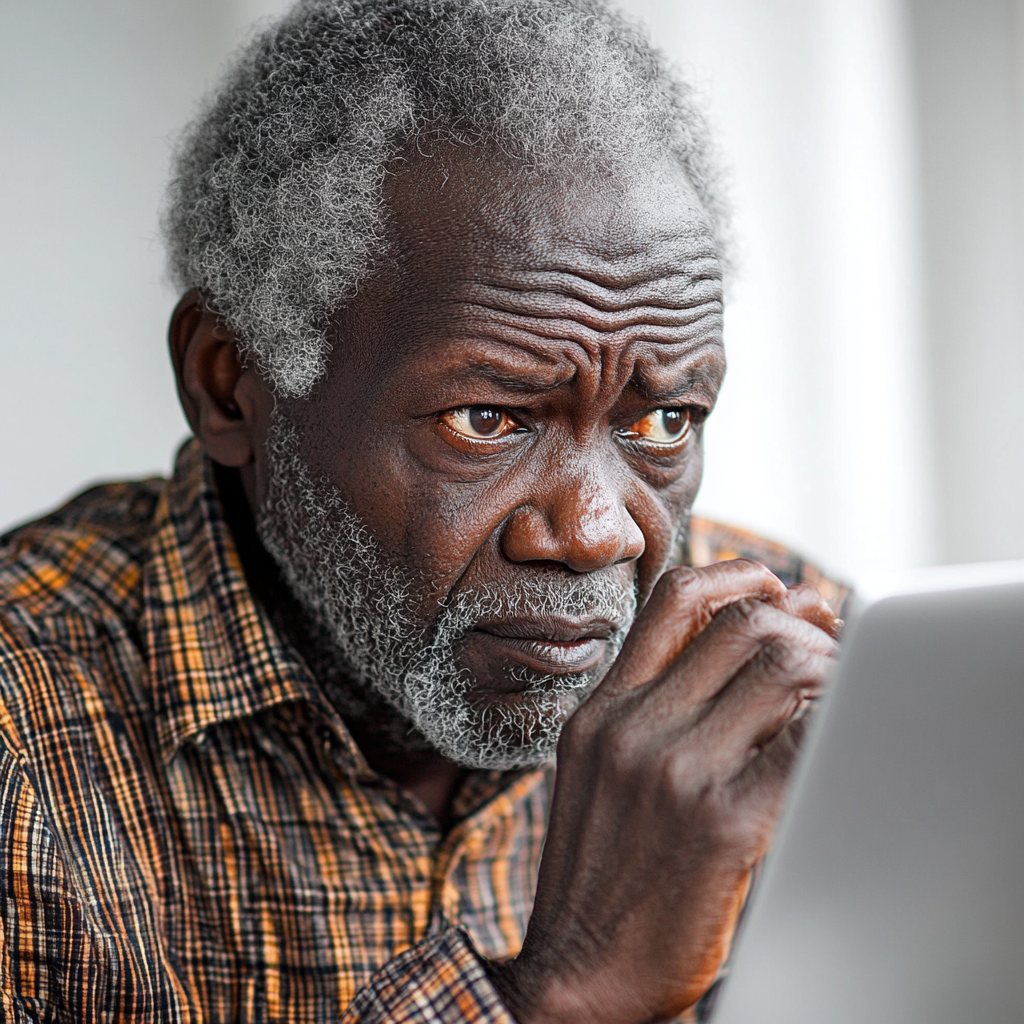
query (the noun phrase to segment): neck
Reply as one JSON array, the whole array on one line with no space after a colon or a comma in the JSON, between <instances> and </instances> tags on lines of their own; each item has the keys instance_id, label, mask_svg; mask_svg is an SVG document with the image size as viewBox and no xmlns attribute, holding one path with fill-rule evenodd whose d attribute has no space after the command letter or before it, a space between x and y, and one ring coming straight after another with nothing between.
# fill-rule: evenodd
<instances>
[{"instance_id":1,"label":"neck","mask_svg":"<svg viewBox=\"0 0 1024 1024\"><path fill-rule=\"evenodd\" d=\"M290 592L277 566L257 536L253 515L237 470L215 465L215 475L223 507L253 596L265 607L276 629L298 650L372 768L414 794L442 826L447 827L452 821L452 801L467 772L439 754L405 717L401 716L378 693L354 680L342 663L336 647L324 629L310 619Z\"/></svg>"}]
</instances>

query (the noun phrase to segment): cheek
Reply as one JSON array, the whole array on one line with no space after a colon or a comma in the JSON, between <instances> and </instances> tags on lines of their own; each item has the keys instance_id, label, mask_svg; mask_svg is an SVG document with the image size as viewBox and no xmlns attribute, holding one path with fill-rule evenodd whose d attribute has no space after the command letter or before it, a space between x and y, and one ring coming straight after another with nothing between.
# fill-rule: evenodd
<instances>
[{"instance_id":1,"label":"cheek","mask_svg":"<svg viewBox=\"0 0 1024 1024\"><path fill-rule=\"evenodd\" d=\"M646 486L638 487L626 504L644 535L645 549L637 568L637 583L641 599L645 599L662 573L677 561L685 525L700 485L702 469L702 452L698 440L683 473L670 484L662 488Z\"/></svg>"},{"instance_id":2,"label":"cheek","mask_svg":"<svg viewBox=\"0 0 1024 1024\"><path fill-rule=\"evenodd\" d=\"M469 484L440 483L432 477L410 495L409 516L403 532L401 556L404 563L426 573L433 582L438 597L442 597L469 572L475 563L500 560L500 533L502 525L517 504L515 488L510 483L496 482Z\"/></svg>"},{"instance_id":3,"label":"cheek","mask_svg":"<svg viewBox=\"0 0 1024 1024\"><path fill-rule=\"evenodd\" d=\"M454 479L423 460L420 433L413 428L406 430L382 416L348 415L343 413L321 418L317 425L320 442L310 435L305 455L312 473L326 475L344 496L380 545L387 560L424 576L425 605L436 607L500 528L515 498L508 471L483 479ZM387 425L380 430L372 426L376 421Z\"/></svg>"},{"instance_id":4,"label":"cheek","mask_svg":"<svg viewBox=\"0 0 1024 1024\"><path fill-rule=\"evenodd\" d=\"M387 559L424 577L424 614L433 614L437 605L483 555L499 551L498 537L501 526L515 502L512 486L498 482L456 482L440 479L400 451L377 451L371 460L350 460L343 472L332 473L332 477L381 546Z\"/></svg>"},{"instance_id":5,"label":"cheek","mask_svg":"<svg viewBox=\"0 0 1024 1024\"><path fill-rule=\"evenodd\" d=\"M514 466L505 466L491 477L455 480L424 464L413 447L406 446L396 430L381 436L349 424L335 434L345 440L311 451L311 469L324 471L347 498L392 562L424 575L424 614L431 614L455 585L477 577L489 580L501 577L505 568L500 551L500 530L511 512L528 497L532 478L530 461ZM636 569L641 595L646 595L674 557L676 540L700 483L702 461L699 436L684 471L672 481L662 483L632 475L621 493L627 509L645 537L645 550Z\"/></svg>"}]
</instances>

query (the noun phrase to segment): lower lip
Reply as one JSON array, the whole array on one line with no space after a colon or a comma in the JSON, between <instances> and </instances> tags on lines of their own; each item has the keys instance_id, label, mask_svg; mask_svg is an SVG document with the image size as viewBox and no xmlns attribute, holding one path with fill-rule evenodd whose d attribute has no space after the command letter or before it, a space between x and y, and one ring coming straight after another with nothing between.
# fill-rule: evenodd
<instances>
[{"instance_id":1,"label":"lower lip","mask_svg":"<svg viewBox=\"0 0 1024 1024\"><path fill-rule=\"evenodd\" d=\"M586 638L570 642L556 642L539 639L511 638L477 630L475 636L485 644L489 650L509 660L517 661L536 671L561 675L581 673L597 667L605 654L607 641L597 638Z\"/></svg>"}]
</instances>

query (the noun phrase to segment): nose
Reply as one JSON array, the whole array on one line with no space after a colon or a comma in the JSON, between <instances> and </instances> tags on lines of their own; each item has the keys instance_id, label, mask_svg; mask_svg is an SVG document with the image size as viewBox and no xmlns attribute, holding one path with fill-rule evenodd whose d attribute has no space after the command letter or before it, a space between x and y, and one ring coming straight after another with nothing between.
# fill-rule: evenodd
<instances>
[{"instance_id":1,"label":"nose","mask_svg":"<svg viewBox=\"0 0 1024 1024\"><path fill-rule=\"evenodd\" d=\"M501 539L503 553L510 561L521 563L536 561L558 562L575 572L587 573L639 558L645 548L644 535L630 514L615 483L596 472L584 472L569 480L560 479L514 512L506 522Z\"/></svg>"}]
</instances>

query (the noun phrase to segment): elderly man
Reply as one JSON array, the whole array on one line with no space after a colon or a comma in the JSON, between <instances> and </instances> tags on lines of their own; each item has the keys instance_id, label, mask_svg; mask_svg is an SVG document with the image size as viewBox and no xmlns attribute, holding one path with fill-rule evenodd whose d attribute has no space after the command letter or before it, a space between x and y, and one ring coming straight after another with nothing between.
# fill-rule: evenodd
<instances>
[{"instance_id":1,"label":"elderly man","mask_svg":"<svg viewBox=\"0 0 1024 1024\"><path fill-rule=\"evenodd\" d=\"M307 0L252 42L181 143L165 217L172 271L184 293L169 331L180 396L193 431L170 480L104 485L5 538L0 553L0 1013L3 1021L346 1021L643 1022L706 1012L755 866L767 845L803 722L834 657L837 620L797 558L688 516L701 478L701 433L722 377L721 213L705 130L687 94L636 30L593 0Z\"/></svg>"}]
</instances>

